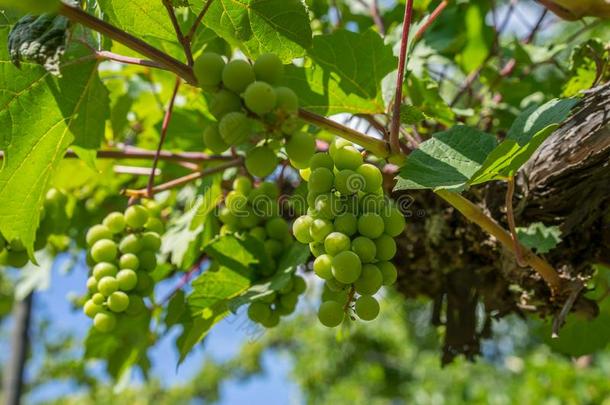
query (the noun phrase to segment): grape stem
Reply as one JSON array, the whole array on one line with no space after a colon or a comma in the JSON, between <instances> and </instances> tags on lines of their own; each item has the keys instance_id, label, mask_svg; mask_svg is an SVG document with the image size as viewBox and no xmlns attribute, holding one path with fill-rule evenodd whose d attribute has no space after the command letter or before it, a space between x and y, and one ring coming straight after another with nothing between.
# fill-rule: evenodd
<instances>
[{"instance_id":1,"label":"grape stem","mask_svg":"<svg viewBox=\"0 0 610 405\"><path fill-rule=\"evenodd\" d=\"M346 303L344 306L344 312L348 313L347 312L354 298L355 294L355 287L352 285L350 288L348 295L348 298Z\"/></svg>"},{"instance_id":2,"label":"grape stem","mask_svg":"<svg viewBox=\"0 0 610 405\"><path fill-rule=\"evenodd\" d=\"M511 234L501 227L497 222L487 215L478 207L473 203L459 194L445 190L439 190L435 193L450 204L465 216L469 220L480 226L483 230L492 235L504 246L514 253L514 242ZM545 281L550 288L553 296L556 296L560 291L562 285L562 281L555 269L545 260L536 255L525 247L519 244L523 254L523 259L525 263L536 271Z\"/></svg>"},{"instance_id":3,"label":"grape stem","mask_svg":"<svg viewBox=\"0 0 610 405\"><path fill-rule=\"evenodd\" d=\"M414 36L414 41L420 39L428 28L433 24L442 12L448 5L448 0L443 0L432 12L426 20L418 29Z\"/></svg>"},{"instance_id":4,"label":"grape stem","mask_svg":"<svg viewBox=\"0 0 610 405\"><path fill-rule=\"evenodd\" d=\"M188 33L185 37L190 43L193 39L196 33L198 28L202 21L205 15L212 4L214 0L207 0L206 4L205 5L193 24L193 25Z\"/></svg>"}]
</instances>

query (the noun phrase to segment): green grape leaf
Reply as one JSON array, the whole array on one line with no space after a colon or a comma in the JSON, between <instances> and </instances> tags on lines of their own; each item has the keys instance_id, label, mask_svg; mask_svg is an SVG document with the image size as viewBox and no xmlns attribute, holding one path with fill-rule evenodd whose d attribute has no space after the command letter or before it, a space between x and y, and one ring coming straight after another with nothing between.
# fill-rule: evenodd
<instances>
[{"instance_id":1,"label":"green grape leaf","mask_svg":"<svg viewBox=\"0 0 610 405\"><path fill-rule=\"evenodd\" d=\"M452 126L455 122L455 113L443 99L440 93L438 83L427 77L419 78L414 75L409 75L406 80L407 90L409 97L416 108L428 118L435 120L446 126Z\"/></svg>"},{"instance_id":2,"label":"green grape leaf","mask_svg":"<svg viewBox=\"0 0 610 405\"><path fill-rule=\"evenodd\" d=\"M374 114L386 112L381 87L382 80L396 68L397 60L390 45L385 45L379 34L369 29L361 34L343 30L338 30L331 34L314 37L312 48L307 52L312 61L312 66L300 67L290 66L286 71L285 84L295 90L299 97L301 106L320 114L335 114L344 112Z\"/></svg>"},{"instance_id":3,"label":"green grape leaf","mask_svg":"<svg viewBox=\"0 0 610 405\"><path fill-rule=\"evenodd\" d=\"M604 82L610 77L610 72L608 72L608 66L610 63L610 50L606 49L604 43L597 38L593 38L575 48L572 52L571 56L570 71L571 75L568 81L565 83L562 95L565 97L572 97L577 95L583 90L591 88L597 81ZM598 78L598 74L603 76Z\"/></svg>"},{"instance_id":4,"label":"green grape leaf","mask_svg":"<svg viewBox=\"0 0 610 405\"><path fill-rule=\"evenodd\" d=\"M184 291L178 290L170 300L167 306L167 310L164 322L167 328L169 328L179 323L184 314L187 309L186 302L186 297Z\"/></svg>"},{"instance_id":5,"label":"green grape leaf","mask_svg":"<svg viewBox=\"0 0 610 405\"><path fill-rule=\"evenodd\" d=\"M23 12L29 12L39 14L56 11L60 4L60 0L0 0L0 9L6 8L19 10Z\"/></svg>"},{"instance_id":6,"label":"green grape leaf","mask_svg":"<svg viewBox=\"0 0 610 405\"><path fill-rule=\"evenodd\" d=\"M412 105L406 105L402 104L400 108L400 120L402 124L407 125L413 125L421 122L426 118L425 114L416 107Z\"/></svg>"},{"instance_id":7,"label":"green grape leaf","mask_svg":"<svg viewBox=\"0 0 610 405\"><path fill-rule=\"evenodd\" d=\"M470 178L470 184L474 185L484 183L492 180L505 179L514 175L529 159L542 143L568 116L579 100L573 99L554 99L539 107L532 106L519 115L509 130L506 139L502 142L490 153L482 167Z\"/></svg>"},{"instance_id":8,"label":"green grape leaf","mask_svg":"<svg viewBox=\"0 0 610 405\"><path fill-rule=\"evenodd\" d=\"M447 131L438 133L422 144L408 156L405 164L398 175L395 190L416 189L445 189L458 192L463 191L472 175L479 170L489 153L496 147L497 143L494 136L466 126L456 126Z\"/></svg>"},{"instance_id":9,"label":"green grape leaf","mask_svg":"<svg viewBox=\"0 0 610 405\"><path fill-rule=\"evenodd\" d=\"M305 54L305 50L311 46L312 38L312 33L306 8L300 0L215 0L210 7L203 22L203 23L232 45L241 48L248 57L255 58L259 55L266 53L276 53L285 63ZM202 8L203 2L199 3L195 9L196 13Z\"/></svg>"},{"instance_id":10,"label":"green grape leaf","mask_svg":"<svg viewBox=\"0 0 610 405\"><path fill-rule=\"evenodd\" d=\"M38 65L31 63L21 63L21 70L12 65L5 41L4 46L0 46L0 60L3 64L3 73L0 77L0 124L5 130L0 133L0 149L4 150L5 156L0 174L0 232L8 239L21 239L32 258L35 233L39 223L40 211L51 177L70 144L80 146L79 152L98 146L103 136L106 118L108 114L108 99L106 90L99 78L95 61L84 61L76 57L82 56L82 48L67 51L61 77L55 77ZM0 37L6 40L11 25L5 14L0 19Z\"/></svg>"},{"instance_id":11,"label":"green grape leaf","mask_svg":"<svg viewBox=\"0 0 610 405\"><path fill-rule=\"evenodd\" d=\"M516 228L518 238L520 242L527 247L536 251L536 253L547 253L557 246L561 241L561 230L556 226L547 226L540 222L536 222L526 227L520 227Z\"/></svg>"}]
</instances>

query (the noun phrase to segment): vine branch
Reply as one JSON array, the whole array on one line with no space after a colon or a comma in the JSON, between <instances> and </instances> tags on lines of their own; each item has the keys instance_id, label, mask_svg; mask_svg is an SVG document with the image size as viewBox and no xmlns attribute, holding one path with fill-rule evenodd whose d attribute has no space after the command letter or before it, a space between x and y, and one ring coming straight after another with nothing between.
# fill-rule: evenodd
<instances>
[{"instance_id":1,"label":"vine branch","mask_svg":"<svg viewBox=\"0 0 610 405\"><path fill-rule=\"evenodd\" d=\"M190 42L192 41L196 33L198 28L207 12L214 0L207 0L207 1L205 5L193 24L193 25L188 33L185 38Z\"/></svg>"},{"instance_id":2,"label":"vine branch","mask_svg":"<svg viewBox=\"0 0 610 405\"><path fill-rule=\"evenodd\" d=\"M514 177L512 176L507 179L507 189L505 202L506 208L506 212L507 220L513 243L514 250L516 258L518 265L522 267L526 267L526 264L523 259L523 255L517 234L516 229L513 206L513 199L515 188L515 184Z\"/></svg>"},{"instance_id":3,"label":"vine branch","mask_svg":"<svg viewBox=\"0 0 610 405\"><path fill-rule=\"evenodd\" d=\"M433 24L442 12L448 5L448 0L443 0L432 12L423 24L419 28L414 36L414 40L420 39L428 28Z\"/></svg>"},{"instance_id":4,"label":"vine branch","mask_svg":"<svg viewBox=\"0 0 610 405\"><path fill-rule=\"evenodd\" d=\"M194 62L192 53L190 40L186 38L183 34L176 16L171 0L162 0L164 6L165 6L178 40L181 44L184 50L188 65L191 66L195 63Z\"/></svg>"}]
</instances>

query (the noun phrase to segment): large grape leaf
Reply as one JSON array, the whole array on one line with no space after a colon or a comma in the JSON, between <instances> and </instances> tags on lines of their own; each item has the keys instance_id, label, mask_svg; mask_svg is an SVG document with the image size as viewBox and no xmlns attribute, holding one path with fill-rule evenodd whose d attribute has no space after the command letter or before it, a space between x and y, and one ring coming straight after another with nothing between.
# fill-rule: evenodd
<instances>
[{"instance_id":1,"label":"large grape leaf","mask_svg":"<svg viewBox=\"0 0 610 405\"><path fill-rule=\"evenodd\" d=\"M69 146L74 143L85 156L85 148L96 148L104 134L104 122L108 114L107 93L98 75L96 62L80 58L82 52L70 55L70 50L62 67L62 77L54 77L37 64L23 62L19 70L10 61L6 43L11 23L6 14L1 14L0 19L0 118L0 148L6 153L0 173L0 232L8 239L20 238L33 258L33 245L43 199L52 174Z\"/></svg>"},{"instance_id":2,"label":"large grape leaf","mask_svg":"<svg viewBox=\"0 0 610 405\"><path fill-rule=\"evenodd\" d=\"M286 73L285 84L294 89L299 96L301 106L321 114L335 114L343 112L376 114L385 112L385 107L381 87L382 80L396 68L397 62L390 45L385 45L379 34L371 30L360 33L356 33L344 30L339 30L329 35L314 36L313 45L308 53L312 60L312 66L300 67L291 66Z\"/></svg>"},{"instance_id":3,"label":"large grape leaf","mask_svg":"<svg viewBox=\"0 0 610 405\"><path fill-rule=\"evenodd\" d=\"M488 155L498 145L494 136L466 126L456 126L447 131L435 134L431 139L421 144L419 148L409 155L397 178L395 190L414 189L445 189L458 192L464 190L471 176L478 171Z\"/></svg>"},{"instance_id":4,"label":"large grape leaf","mask_svg":"<svg viewBox=\"0 0 610 405\"><path fill-rule=\"evenodd\" d=\"M253 58L264 53L275 53L283 60L288 62L305 54L305 50L311 46L312 33L307 11L302 1L298 0L216 0L209 9L203 22L220 36L233 45L241 48L247 56ZM195 11L199 11L204 2L198 2Z\"/></svg>"},{"instance_id":5,"label":"large grape leaf","mask_svg":"<svg viewBox=\"0 0 610 405\"><path fill-rule=\"evenodd\" d=\"M60 1L58 0L43 0L45 1L37 0L0 0L0 9L7 8L12 8L20 10L20 11L29 12L40 14L42 13L55 11L59 7Z\"/></svg>"}]
</instances>

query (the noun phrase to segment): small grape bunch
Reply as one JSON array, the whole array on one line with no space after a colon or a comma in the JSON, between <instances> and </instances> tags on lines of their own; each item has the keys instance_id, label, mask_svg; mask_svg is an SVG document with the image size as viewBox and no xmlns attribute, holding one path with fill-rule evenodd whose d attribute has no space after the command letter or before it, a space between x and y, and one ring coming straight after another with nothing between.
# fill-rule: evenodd
<instances>
[{"instance_id":1,"label":"small grape bunch","mask_svg":"<svg viewBox=\"0 0 610 405\"><path fill-rule=\"evenodd\" d=\"M124 213L114 212L107 215L102 223L91 227L86 235L86 241L89 248L88 261L92 266L92 271L87 283L89 297L84 306L84 313L93 320L94 328L101 332L110 332L115 328L118 316L138 316L147 310L143 298L152 295L154 282L150 274L157 266L157 253L161 246L161 235L164 231L163 222L142 205L134 205L127 208Z\"/></svg>"},{"instance_id":2,"label":"small grape bunch","mask_svg":"<svg viewBox=\"0 0 610 405\"><path fill-rule=\"evenodd\" d=\"M316 258L313 264L314 272L325 281L325 288L334 294L328 293L319 310L318 317L324 326L335 327L342 323L346 313L353 309L360 319L368 321L375 319L379 312L379 304L373 296L384 285L392 285L397 277L396 267L390 262L396 252L395 238L405 229L405 220L400 210L384 198L381 171L376 166L364 162L361 154L350 142L338 140L331 144L328 153L317 153L312 156L307 169L300 171L308 186L308 213L298 218L293 225L294 236L300 243L309 244L310 250Z\"/></svg>"},{"instance_id":3,"label":"small grape bunch","mask_svg":"<svg viewBox=\"0 0 610 405\"><path fill-rule=\"evenodd\" d=\"M272 328L278 325L281 317L291 315L295 310L298 302L299 296L305 292L306 288L306 282L301 276L294 274L285 286L279 290L252 302L249 306L247 311L249 319L267 328Z\"/></svg>"},{"instance_id":4,"label":"small grape bunch","mask_svg":"<svg viewBox=\"0 0 610 405\"><path fill-rule=\"evenodd\" d=\"M297 168L304 167L315 150L315 139L310 135L299 131L298 109L299 105L297 96L290 88L278 86L283 77L284 67L281 60L274 54L263 54L252 65L243 60L233 60L227 63L219 54L208 52L201 55L195 62L194 69L199 85L205 90L214 92L209 109L218 122L207 127L204 133L204 142L208 148L215 153L223 153L230 147L247 145L245 165L251 175L263 178L271 174L278 165L277 153L284 142L287 154Z\"/></svg>"}]
</instances>

